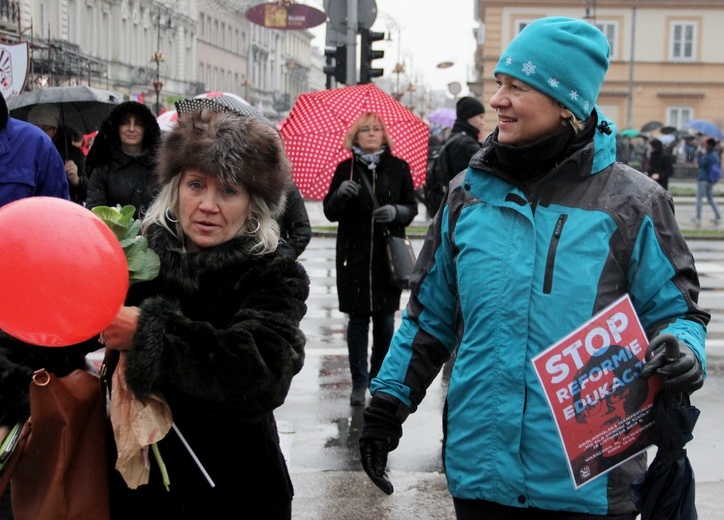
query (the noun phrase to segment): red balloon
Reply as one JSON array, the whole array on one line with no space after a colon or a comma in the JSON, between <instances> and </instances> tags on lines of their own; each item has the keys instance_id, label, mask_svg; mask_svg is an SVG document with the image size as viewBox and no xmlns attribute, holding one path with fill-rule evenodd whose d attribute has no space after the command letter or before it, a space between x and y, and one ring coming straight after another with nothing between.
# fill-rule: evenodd
<instances>
[{"instance_id":1,"label":"red balloon","mask_svg":"<svg viewBox=\"0 0 724 520\"><path fill-rule=\"evenodd\" d=\"M89 210L73 202L51 197L30 197L0 207L0 329L27 343L49 347L60 347L85 341L100 333L112 322L123 304L129 284L128 266L122 247L110 228Z\"/></svg>"}]
</instances>

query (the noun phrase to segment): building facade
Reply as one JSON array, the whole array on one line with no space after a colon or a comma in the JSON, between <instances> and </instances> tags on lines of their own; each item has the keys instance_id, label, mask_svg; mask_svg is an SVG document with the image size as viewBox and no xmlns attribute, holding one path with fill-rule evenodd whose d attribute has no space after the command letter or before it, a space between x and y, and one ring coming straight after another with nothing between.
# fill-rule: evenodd
<instances>
[{"instance_id":1,"label":"building facade","mask_svg":"<svg viewBox=\"0 0 724 520\"><path fill-rule=\"evenodd\" d=\"M281 118L300 93L310 90L311 69L321 64L312 58L311 43L313 36L309 31L272 30L249 22L244 15L251 0L0 0L0 41L10 43L29 41L31 49L30 69L26 90L47 86L84 85L111 90L128 97L142 97L147 104L157 110L172 108L175 100L209 91L232 92L263 108L266 116Z\"/></svg>"},{"instance_id":2,"label":"building facade","mask_svg":"<svg viewBox=\"0 0 724 520\"><path fill-rule=\"evenodd\" d=\"M481 22L476 55L477 80L470 84L471 91L486 102L497 89L493 73L501 52L524 26L537 18L558 15L586 19L604 31L611 45L610 67L597 102L606 115L616 123L619 129L640 128L649 121L659 121L666 125L683 129L683 122L697 118L707 119L724 128L724 48L721 44L721 33L724 26L724 2L720 0L585 0L526 0L506 1L476 0L476 16ZM488 113L491 129L495 124L495 113Z\"/></svg>"}]
</instances>

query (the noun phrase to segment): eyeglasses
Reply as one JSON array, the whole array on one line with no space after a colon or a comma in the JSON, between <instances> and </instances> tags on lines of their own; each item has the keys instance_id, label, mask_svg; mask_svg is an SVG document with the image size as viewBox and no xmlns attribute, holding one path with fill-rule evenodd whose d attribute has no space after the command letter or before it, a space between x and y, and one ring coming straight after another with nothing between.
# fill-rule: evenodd
<instances>
[{"instance_id":1,"label":"eyeglasses","mask_svg":"<svg viewBox=\"0 0 724 520\"><path fill-rule=\"evenodd\" d=\"M374 126L370 127L368 126L364 126L359 129L358 133L378 133L382 132L382 128L379 126Z\"/></svg>"}]
</instances>

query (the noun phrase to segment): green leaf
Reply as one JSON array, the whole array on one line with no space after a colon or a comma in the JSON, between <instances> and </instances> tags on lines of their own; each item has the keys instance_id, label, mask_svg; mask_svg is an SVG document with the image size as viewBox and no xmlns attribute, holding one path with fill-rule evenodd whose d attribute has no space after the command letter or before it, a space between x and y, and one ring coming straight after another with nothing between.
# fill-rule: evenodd
<instances>
[{"instance_id":1,"label":"green leaf","mask_svg":"<svg viewBox=\"0 0 724 520\"><path fill-rule=\"evenodd\" d=\"M118 205L114 207L104 206L98 206L92 209L93 213L101 219L112 231L120 243L126 257L129 271L129 283L132 284L141 281L153 280L158 274L160 269L160 260L157 254L149 248L147 239L140 234L142 223L139 219L132 218L136 208L131 205L122 206Z\"/></svg>"}]
</instances>

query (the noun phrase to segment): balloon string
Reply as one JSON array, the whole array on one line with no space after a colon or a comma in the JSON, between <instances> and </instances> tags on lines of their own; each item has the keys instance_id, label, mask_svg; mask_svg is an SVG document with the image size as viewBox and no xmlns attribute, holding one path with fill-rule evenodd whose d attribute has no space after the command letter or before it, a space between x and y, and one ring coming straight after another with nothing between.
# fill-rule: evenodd
<instances>
[{"instance_id":1,"label":"balloon string","mask_svg":"<svg viewBox=\"0 0 724 520\"><path fill-rule=\"evenodd\" d=\"M196 455L178 428L175 423L172 423L172 427L201 471L205 477L212 488L215 487L215 484Z\"/></svg>"}]
</instances>

